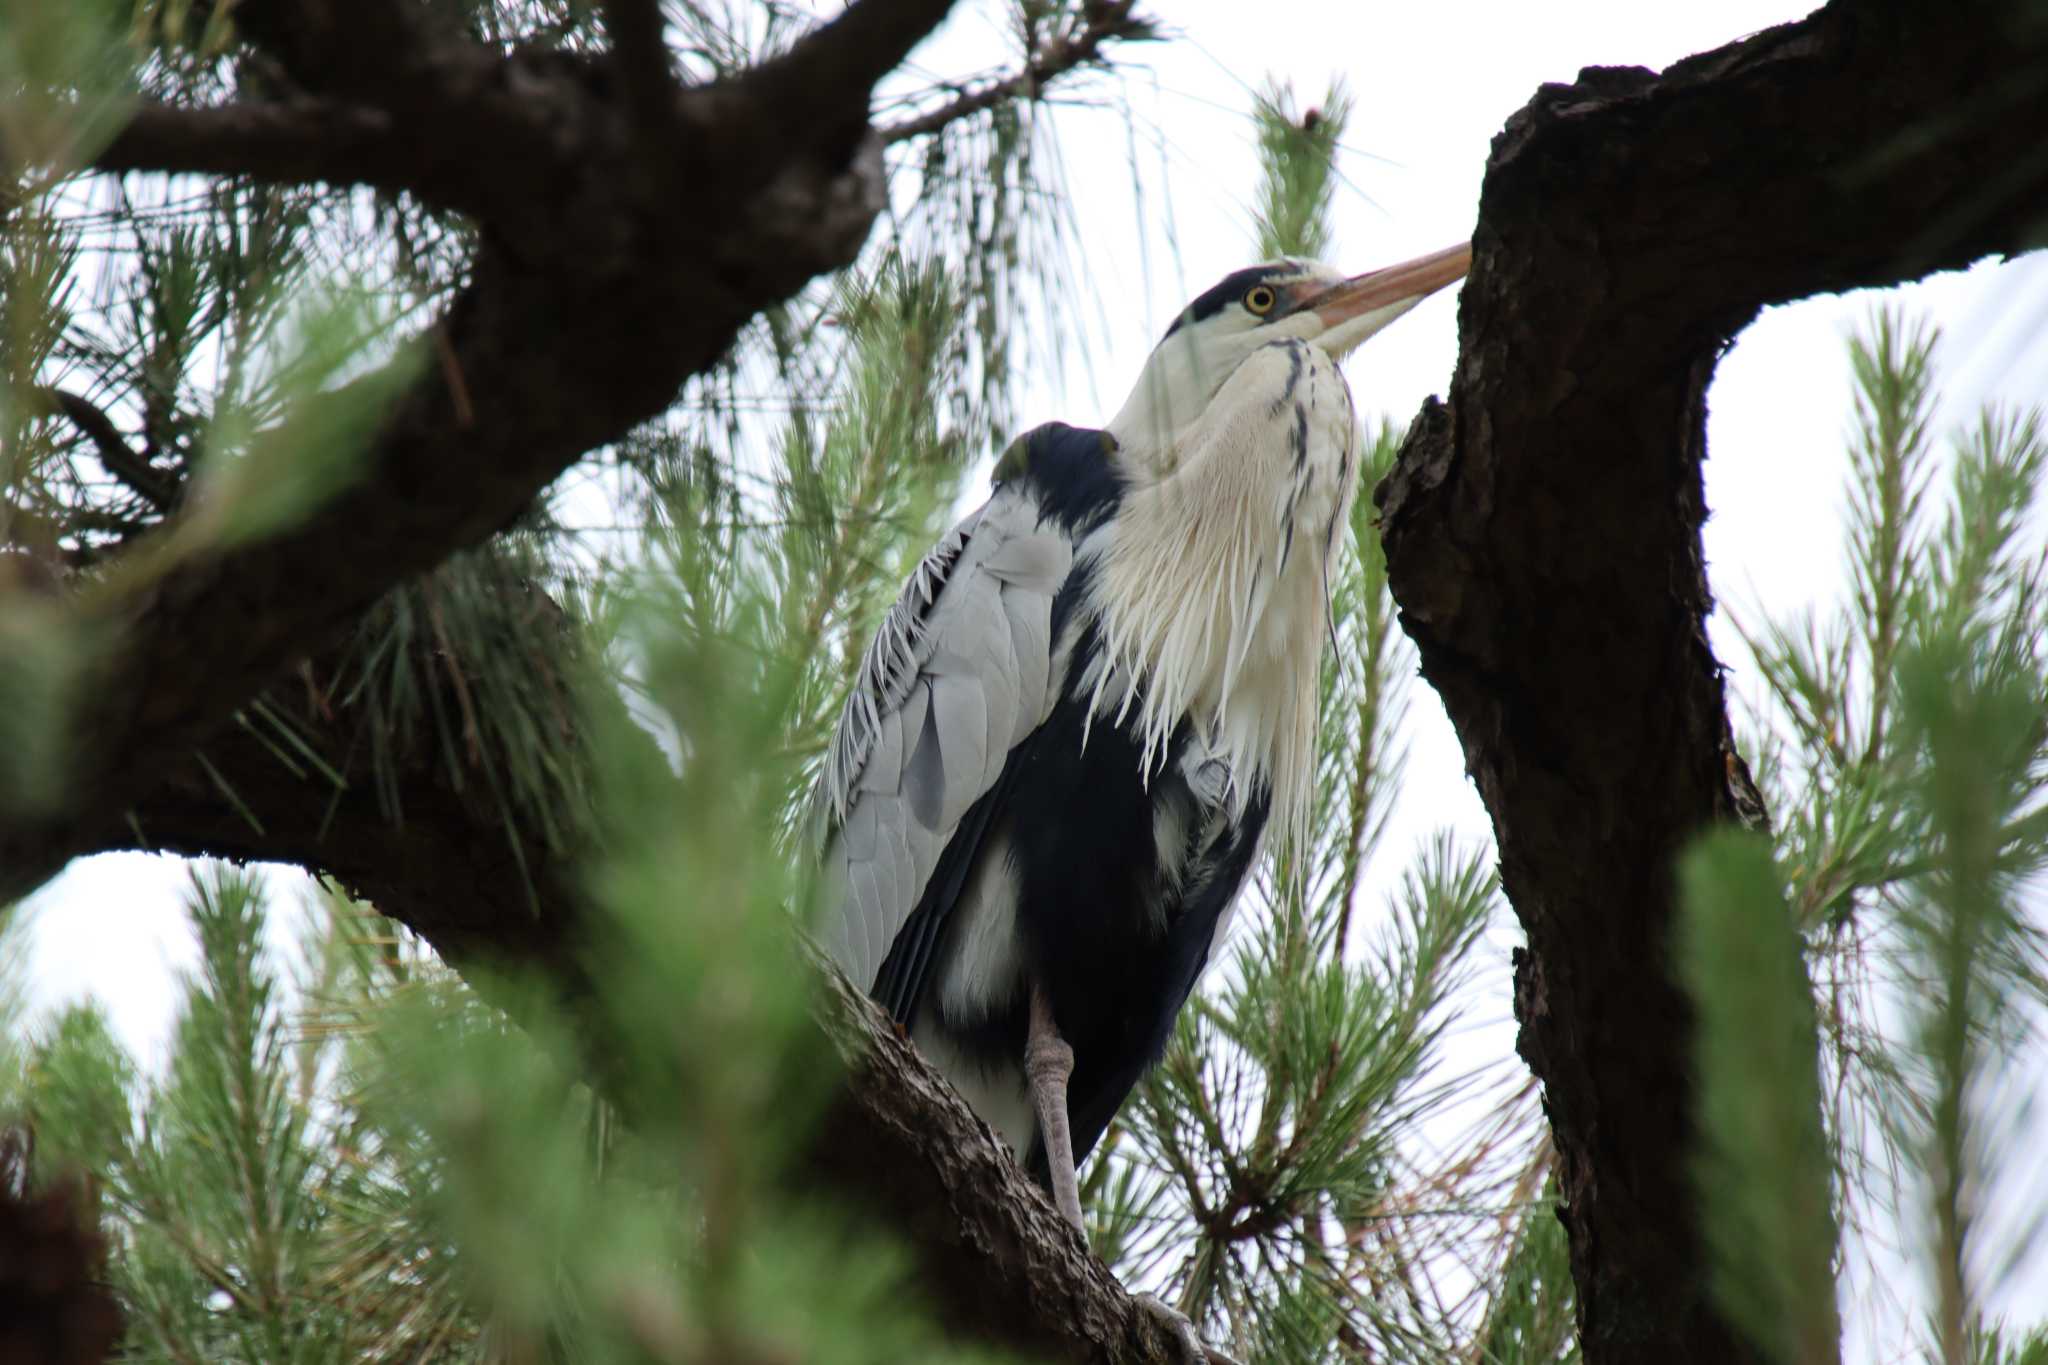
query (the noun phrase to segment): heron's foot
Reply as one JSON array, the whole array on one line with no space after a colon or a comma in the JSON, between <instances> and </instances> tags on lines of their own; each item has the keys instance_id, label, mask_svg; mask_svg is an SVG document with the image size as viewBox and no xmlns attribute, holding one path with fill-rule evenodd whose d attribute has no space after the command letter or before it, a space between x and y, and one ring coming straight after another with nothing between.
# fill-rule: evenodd
<instances>
[{"instance_id":1,"label":"heron's foot","mask_svg":"<svg viewBox=\"0 0 2048 1365\"><path fill-rule=\"evenodd\" d=\"M1134 1298L1142 1308L1160 1321L1168 1333L1180 1346L1180 1365L1241 1365L1234 1358L1204 1343L1191 1320L1156 1296L1141 1293Z\"/></svg>"}]
</instances>

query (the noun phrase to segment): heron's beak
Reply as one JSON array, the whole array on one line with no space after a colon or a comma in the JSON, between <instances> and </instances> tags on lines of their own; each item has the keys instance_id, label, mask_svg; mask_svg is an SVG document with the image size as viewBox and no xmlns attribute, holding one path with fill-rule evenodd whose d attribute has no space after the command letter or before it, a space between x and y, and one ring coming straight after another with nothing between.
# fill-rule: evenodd
<instances>
[{"instance_id":1,"label":"heron's beak","mask_svg":"<svg viewBox=\"0 0 2048 1365\"><path fill-rule=\"evenodd\" d=\"M1471 247L1467 242L1388 268L1355 276L1302 303L1301 309L1315 312L1325 330L1312 339L1334 357L1340 357L1415 306L1427 296L1467 275L1471 259Z\"/></svg>"}]
</instances>

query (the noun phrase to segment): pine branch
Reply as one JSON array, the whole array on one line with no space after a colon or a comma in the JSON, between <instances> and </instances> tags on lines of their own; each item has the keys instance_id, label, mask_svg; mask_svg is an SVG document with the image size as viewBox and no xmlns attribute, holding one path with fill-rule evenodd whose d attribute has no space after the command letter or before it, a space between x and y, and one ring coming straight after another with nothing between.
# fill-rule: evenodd
<instances>
[{"instance_id":1,"label":"pine branch","mask_svg":"<svg viewBox=\"0 0 2048 1365\"><path fill-rule=\"evenodd\" d=\"M278 62L293 81L305 89L349 95L368 105L400 110L443 101L431 87L458 65L481 69L493 55L461 30L452 13L398 0L243 0L232 11L237 30Z\"/></svg>"},{"instance_id":2,"label":"pine branch","mask_svg":"<svg viewBox=\"0 0 2048 1365\"><path fill-rule=\"evenodd\" d=\"M747 94L764 133L824 145L854 129L865 131L870 93L875 83L906 59L911 49L936 27L950 9L952 0L859 0L835 20L805 37L787 52L758 66L743 79Z\"/></svg>"},{"instance_id":3,"label":"pine branch","mask_svg":"<svg viewBox=\"0 0 2048 1365\"><path fill-rule=\"evenodd\" d=\"M1037 100L1048 85L1077 68L1101 61L1104 47L1115 41L1143 41L1156 35L1150 21L1133 17L1136 0L1109 0L1087 6L1080 26L1053 35L1037 45L1019 71L962 94L930 111L885 126L879 130L883 141L891 144L935 133L956 122L1017 99Z\"/></svg>"},{"instance_id":4,"label":"pine branch","mask_svg":"<svg viewBox=\"0 0 2048 1365\"><path fill-rule=\"evenodd\" d=\"M440 118L409 133L458 153L470 137L489 141L492 153L473 168L437 164L409 189L490 186L477 210L488 226L469 280L437 325L448 344L440 367L402 362L345 390L307 395L286 426L255 441L288 450L317 430L337 437L347 485L292 527L213 549L207 527L175 517L124 574L113 575L75 619L125 625L77 715L69 811L0 826L0 883L18 890L58 867L80 820L136 801L295 657L315 651L392 586L501 528L567 465L667 406L683 380L715 363L747 319L857 253L883 200L878 144L860 131L870 83L940 18L946 3L866 0L780 58L730 81L686 92L692 124L688 155L668 136L618 137L618 111L572 60L548 66L495 57L479 76L477 48L466 41L399 61L448 78L432 95ZM802 126L805 108L849 111L853 129ZM795 121L797 131L764 141L764 128Z\"/></svg>"},{"instance_id":5,"label":"pine branch","mask_svg":"<svg viewBox=\"0 0 2048 1365\"><path fill-rule=\"evenodd\" d=\"M175 497L175 485L130 448L108 415L96 405L81 395L52 386L34 389L35 396L52 411L63 413L79 431L87 437L102 465L126 486L143 497L160 511L167 510Z\"/></svg>"},{"instance_id":6,"label":"pine branch","mask_svg":"<svg viewBox=\"0 0 2048 1365\"><path fill-rule=\"evenodd\" d=\"M643 126L660 127L672 116L678 86L667 51L660 0L604 0L603 13L612 44L611 56L625 86L628 107Z\"/></svg>"},{"instance_id":7,"label":"pine branch","mask_svg":"<svg viewBox=\"0 0 2048 1365\"><path fill-rule=\"evenodd\" d=\"M455 184L441 185L434 180L435 149L432 140L411 136L389 112L307 97L287 103L241 102L216 107L187 108L146 101L136 106L119 132L89 161L89 169L108 173L157 172L180 174L247 175L278 183L359 184L392 191L433 185L431 199L456 208L467 207L474 197Z\"/></svg>"}]
</instances>

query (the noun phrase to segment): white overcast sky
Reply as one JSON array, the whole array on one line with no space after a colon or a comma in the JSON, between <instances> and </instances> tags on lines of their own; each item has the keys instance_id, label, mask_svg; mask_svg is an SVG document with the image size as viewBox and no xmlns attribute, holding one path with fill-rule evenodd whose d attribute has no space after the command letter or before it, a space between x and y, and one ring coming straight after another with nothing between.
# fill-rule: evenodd
<instances>
[{"instance_id":1,"label":"white overcast sky","mask_svg":"<svg viewBox=\"0 0 2048 1365\"><path fill-rule=\"evenodd\" d=\"M1251 258L1248 206L1256 172L1247 109L1268 75L1290 82L1305 105L1341 75L1357 102L1340 167L1334 262L1354 271L1394 262L1468 237L1490 139L1542 82L1568 82L1586 65L1658 66L1803 14L1811 6L1759 0L1680 5L1659 0L1375 5L1278 0L1161 0L1148 8L1179 36L1172 42L1123 52L1135 126L1113 111L1061 110L1061 142L1085 277L1074 282L1095 333L1088 360L1028 385L1019 419L1100 422L1113 412L1154 338L1185 299ZM1708 557L1717 595L1751 619L1833 601L1846 582L1839 545L1849 384L1843 338L1882 295L1825 297L1771 311L1743 335L1721 364L1711 397ZM175 860L116 854L76 865L34 898L30 963L33 1001L43 1010L91 992L107 1003L119 1032L144 1059L159 1059L177 988L173 973L196 955L176 910L186 870ZM2036 404L2048 389L2048 261L2036 259L1939 277L1895 293L1944 326L1945 429L1989 399ZM1456 358L1451 295L1432 300L1361 350L1347 366L1361 412L1407 422L1424 396L1444 389ZM1488 827L1434 694L1418 682L1412 710L1410 777L1395 837L1402 844L1446 823L1482 840ZM1001 6L965 7L949 29L917 55L924 69L955 75L999 59ZM1502 973L1493 975L1495 998L1474 1000L1464 1050L1505 1056L1513 1047ZM1904 1336L1862 1328L1851 1343L1850 1361L1898 1359ZM2034 1273L2000 1297L2029 1320L2048 1299L2048 1278ZM1741 656L1721 614L1714 634L1725 663Z\"/></svg>"}]
</instances>

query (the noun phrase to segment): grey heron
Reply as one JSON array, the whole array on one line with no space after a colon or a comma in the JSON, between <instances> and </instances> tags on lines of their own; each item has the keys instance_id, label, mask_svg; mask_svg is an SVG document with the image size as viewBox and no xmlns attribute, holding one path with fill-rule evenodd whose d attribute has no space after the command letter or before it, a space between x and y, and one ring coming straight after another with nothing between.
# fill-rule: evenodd
<instances>
[{"instance_id":1,"label":"grey heron","mask_svg":"<svg viewBox=\"0 0 2048 1365\"><path fill-rule=\"evenodd\" d=\"M1233 901L1269 828L1299 835L1309 812L1329 574L1358 488L1359 450L1341 356L1468 269L1464 245L1350 278L1320 263L1289 259L1236 271L1192 301L1154 349L1122 410L1100 431L1048 423L1012 443L995 468L993 494L924 558L868 649L815 792L833 901L821 936L842 969L881 1003L1081 1228L1076 1168L1168 1039L1175 1018L1227 928Z\"/></svg>"}]
</instances>

